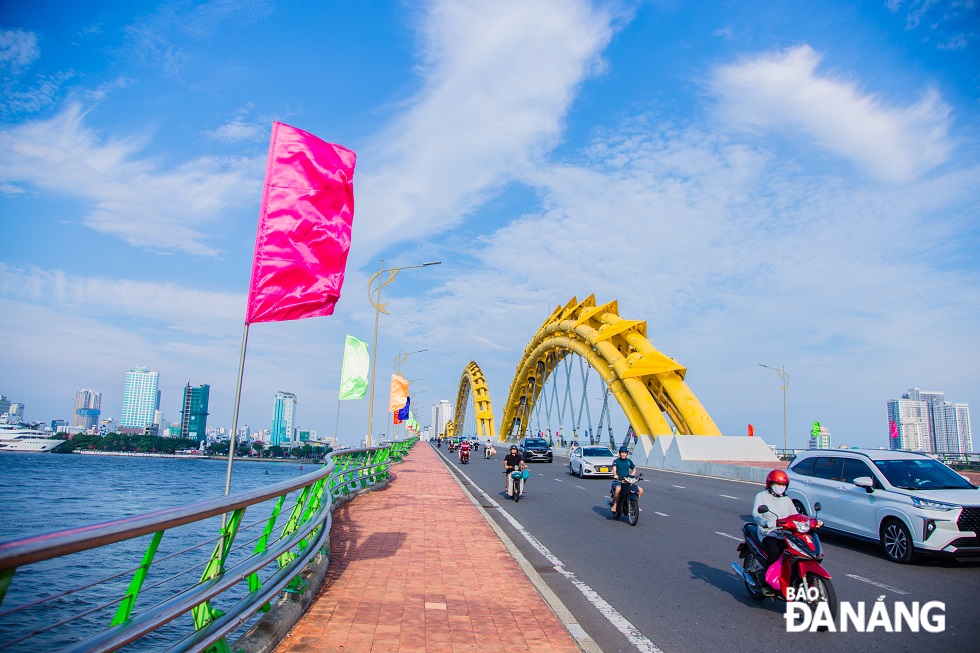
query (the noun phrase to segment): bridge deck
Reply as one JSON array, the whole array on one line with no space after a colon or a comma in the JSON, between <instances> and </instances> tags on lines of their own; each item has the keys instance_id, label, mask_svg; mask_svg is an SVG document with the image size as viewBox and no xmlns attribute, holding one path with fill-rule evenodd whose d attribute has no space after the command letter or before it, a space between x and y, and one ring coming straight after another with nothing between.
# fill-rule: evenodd
<instances>
[{"instance_id":1,"label":"bridge deck","mask_svg":"<svg viewBox=\"0 0 980 653\"><path fill-rule=\"evenodd\" d=\"M402 464L393 467L394 480L384 489L367 494L337 509L331 534L331 561L324 584L314 604L277 649L277 653L397 651L401 653L429 651L519 651L577 653L579 648L430 446L416 446Z\"/></svg>"}]
</instances>

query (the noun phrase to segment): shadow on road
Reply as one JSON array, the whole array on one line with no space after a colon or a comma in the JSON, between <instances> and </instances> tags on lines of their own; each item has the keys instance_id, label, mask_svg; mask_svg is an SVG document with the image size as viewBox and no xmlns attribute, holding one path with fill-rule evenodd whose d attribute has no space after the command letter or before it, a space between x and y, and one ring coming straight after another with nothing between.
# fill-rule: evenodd
<instances>
[{"instance_id":1,"label":"shadow on road","mask_svg":"<svg viewBox=\"0 0 980 653\"><path fill-rule=\"evenodd\" d=\"M730 595L741 604L750 607L771 610L777 607L772 599L766 599L762 601L756 601L747 594L743 581L739 578L729 569L719 569L697 561L689 561L689 568L692 579L704 582Z\"/></svg>"}]
</instances>

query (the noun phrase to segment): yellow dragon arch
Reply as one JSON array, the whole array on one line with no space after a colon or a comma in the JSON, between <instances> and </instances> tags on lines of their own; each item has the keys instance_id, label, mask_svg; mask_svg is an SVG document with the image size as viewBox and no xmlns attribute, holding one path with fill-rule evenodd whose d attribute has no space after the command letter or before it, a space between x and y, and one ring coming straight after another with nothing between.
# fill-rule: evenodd
<instances>
[{"instance_id":1,"label":"yellow dragon arch","mask_svg":"<svg viewBox=\"0 0 980 653\"><path fill-rule=\"evenodd\" d=\"M496 437L490 394L484 374L476 362L471 361L464 370L461 376L453 421L461 434L465 421L471 398L476 424L477 436L486 437Z\"/></svg>"},{"instance_id":2,"label":"yellow dragon arch","mask_svg":"<svg viewBox=\"0 0 980 653\"><path fill-rule=\"evenodd\" d=\"M680 435L722 435L716 425L684 381L686 368L654 348L646 336L646 321L624 319L618 315L618 304L616 300L596 307L594 295L579 303L575 297L563 307L558 307L539 329L525 350L511 385L503 417L501 440L520 437L527 429L532 410L545 382L558 364L571 352L580 356L599 374L626 415L636 434L655 436L673 434L668 417Z\"/></svg>"}]
</instances>

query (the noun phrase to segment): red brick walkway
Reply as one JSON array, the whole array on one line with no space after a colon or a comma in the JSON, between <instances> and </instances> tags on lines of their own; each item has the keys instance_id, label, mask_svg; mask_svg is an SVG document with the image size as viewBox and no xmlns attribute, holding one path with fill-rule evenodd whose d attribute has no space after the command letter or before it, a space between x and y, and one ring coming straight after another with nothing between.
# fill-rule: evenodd
<instances>
[{"instance_id":1,"label":"red brick walkway","mask_svg":"<svg viewBox=\"0 0 980 653\"><path fill-rule=\"evenodd\" d=\"M276 653L366 652L432 652L483 651L579 653L579 648L484 519L427 443L418 443L403 463L393 467L394 480L384 489L358 497L336 510L331 535L331 561L317 600L278 648Z\"/></svg>"}]
</instances>

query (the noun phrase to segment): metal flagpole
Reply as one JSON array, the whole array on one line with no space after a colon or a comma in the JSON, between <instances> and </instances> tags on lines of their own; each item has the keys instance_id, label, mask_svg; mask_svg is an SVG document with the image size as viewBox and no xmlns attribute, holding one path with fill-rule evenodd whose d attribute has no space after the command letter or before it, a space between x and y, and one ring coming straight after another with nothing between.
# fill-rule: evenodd
<instances>
[{"instance_id":1,"label":"metal flagpole","mask_svg":"<svg viewBox=\"0 0 980 653\"><path fill-rule=\"evenodd\" d=\"M338 391L338 399L337 414L335 426L335 439L339 438L338 437L339 425L339 414L341 406L341 401L339 397L339 389Z\"/></svg>"},{"instance_id":2,"label":"metal flagpole","mask_svg":"<svg viewBox=\"0 0 980 653\"><path fill-rule=\"evenodd\" d=\"M244 328L237 383L234 406L232 431L229 446L229 452L225 491L225 497L230 493L230 487L234 454L235 447L237 443L237 427L239 412L241 391L249 325L246 321ZM224 526L224 515L223 522L222 529Z\"/></svg>"}]
</instances>

